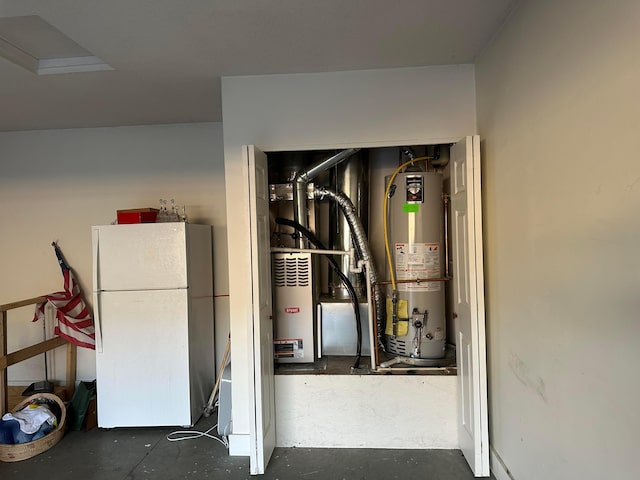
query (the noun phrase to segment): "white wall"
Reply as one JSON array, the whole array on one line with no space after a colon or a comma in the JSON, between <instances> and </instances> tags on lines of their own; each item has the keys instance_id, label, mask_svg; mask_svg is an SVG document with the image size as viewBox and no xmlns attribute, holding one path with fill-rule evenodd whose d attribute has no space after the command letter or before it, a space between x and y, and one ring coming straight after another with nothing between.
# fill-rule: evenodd
<instances>
[{"instance_id":1,"label":"white wall","mask_svg":"<svg viewBox=\"0 0 640 480\"><path fill-rule=\"evenodd\" d=\"M456 377L439 375L276 375L275 383L277 428L276 433L276 445L283 447L322 448L444 449L458 449L456 406Z\"/></svg>"},{"instance_id":2,"label":"white wall","mask_svg":"<svg viewBox=\"0 0 640 480\"><path fill-rule=\"evenodd\" d=\"M50 242L56 240L81 284L87 300L91 303L91 225L112 223L119 208L157 207L160 198L175 198L177 203L185 204L190 222L214 225L215 293L220 296L228 293L227 243L222 132L221 123L35 131L0 133L0 223L2 230L0 237L0 304L62 290L62 277ZM9 313L9 347L11 351L41 340L41 326L30 323L34 307L26 307ZM41 356L10 368L10 379L13 384L27 384L43 378L43 362ZM218 297L215 302L217 357L221 358L228 333L228 297ZM78 349L78 379L95 379L94 351ZM56 357L56 379L64 379L65 358L63 349Z\"/></svg>"},{"instance_id":3,"label":"white wall","mask_svg":"<svg viewBox=\"0 0 640 480\"><path fill-rule=\"evenodd\" d=\"M253 144L266 151L376 146L435 143L460 140L463 136L475 133L475 111L474 70L471 65L307 74L222 78L225 163L228 219L230 278L230 310L232 343L233 395L233 435L249 435L249 396L251 392L251 292L248 286L250 277L247 170L241 159L241 144Z\"/></svg>"},{"instance_id":4,"label":"white wall","mask_svg":"<svg viewBox=\"0 0 640 480\"><path fill-rule=\"evenodd\" d=\"M640 102L638 98L640 28L640 5L639 1L541 0L524 2L476 63L479 132L483 141L487 304L489 351L491 441L501 478L507 478L505 467L514 479L638 479L637 434L640 429L640 377L635 370L639 364L640 313L640 227L637 216L640 211Z\"/></svg>"}]
</instances>

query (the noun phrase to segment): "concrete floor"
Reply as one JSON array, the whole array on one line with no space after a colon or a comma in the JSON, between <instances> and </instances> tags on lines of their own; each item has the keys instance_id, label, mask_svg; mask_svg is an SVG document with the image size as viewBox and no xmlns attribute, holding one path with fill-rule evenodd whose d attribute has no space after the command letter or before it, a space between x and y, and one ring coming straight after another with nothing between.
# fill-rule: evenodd
<instances>
[{"instance_id":1,"label":"concrete floor","mask_svg":"<svg viewBox=\"0 0 640 480\"><path fill-rule=\"evenodd\" d=\"M233 480L253 478L268 480L311 479L321 480L400 479L419 478L425 480L461 480L474 478L460 450L394 450L279 448L275 451L265 475L261 477L250 477L248 457L229 457L224 446L207 437L170 443L165 437L175 428L136 428L107 430L95 429L89 432L70 432L52 449L25 461L10 463L0 463L0 480L28 480L32 479L61 480L80 479L84 480L193 479L218 479ZM200 419L194 430L205 431L215 424L215 416Z\"/></svg>"}]
</instances>

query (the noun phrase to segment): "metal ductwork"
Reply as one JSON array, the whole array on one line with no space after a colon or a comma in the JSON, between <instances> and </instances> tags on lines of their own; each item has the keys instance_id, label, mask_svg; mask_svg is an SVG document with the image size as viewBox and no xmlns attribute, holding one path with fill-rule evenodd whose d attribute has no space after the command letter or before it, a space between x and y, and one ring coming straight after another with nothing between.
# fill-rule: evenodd
<instances>
[{"instance_id":1,"label":"metal ductwork","mask_svg":"<svg viewBox=\"0 0 640 480\"><path fill-rule=\"evenodd\" d=\"M362 224L364 232L369 232L369 197L370 171L368 153L360 151L336 167L331 169L331 178L328 187L337 192L341 192L349 198L355 207L356 213ZM331 202L328 213L328 243L331 249L348 251L354 248L350 227L340 207L335 202ZM366 277L364 273L355 273L350 271L350 259L346 255L336 259L340 264L340 270L347 275L357 293L359 299L366 298ZM328 292L332 299L345 300L349 298L349 293L341 280L334 270L329 270L328 287Z\"/></svg>"},{"instance_id":2,"label":"metal ductwork","mask_svg":"<svg viewBox=\"0 0 640 480\"><path fill-rule=\"evenodd\" d=\"M307 208L307 184L319 175L332 167L337 165L360 150L356 148L344 150L334 155L315 164L303 171L297 173L293 181L293 199L294 221L308 229ZM296 242L298 248L306 248L304 239L299 237Z\"/></svg>"},{"instance_id":3,"label":"metal ductwork","mask_svg":"<svg viewBox=\"0 0 640 480\"><path fill-rule=\"evenodd\" d=\"M384 344L382 341L382 334L384 326L385 302L380 286L378 284L378 276L373 257L367 238L366 232L357 214L356 209L350 199L344 193L337 193L325 188L316 188L314 191L314 197L321 199L328 198L336 202L342 210L351 230L351 234L354 242L362 259L369 262L368 274L370 283L374 286L374 298L376 309L376 319L378 335L378 344L384 351Z\"/></svg>"}]
</instances>

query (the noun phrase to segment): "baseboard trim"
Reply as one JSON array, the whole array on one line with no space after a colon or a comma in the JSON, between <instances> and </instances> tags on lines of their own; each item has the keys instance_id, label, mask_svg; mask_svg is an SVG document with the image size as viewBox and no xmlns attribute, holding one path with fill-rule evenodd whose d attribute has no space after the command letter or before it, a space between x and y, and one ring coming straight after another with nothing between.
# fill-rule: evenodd
<instances>
[{"instance_id":1,"label":"baseboard trim","mask_svg":"<svg viewBox=\"0 0 640 480\"><path fill-rule=\"evenodd\" d=\"M491 472L497 480L515 480L504 462L501 457L496 451L492 445L490 448L490 468Z\"/></svg>"}]
</instances>

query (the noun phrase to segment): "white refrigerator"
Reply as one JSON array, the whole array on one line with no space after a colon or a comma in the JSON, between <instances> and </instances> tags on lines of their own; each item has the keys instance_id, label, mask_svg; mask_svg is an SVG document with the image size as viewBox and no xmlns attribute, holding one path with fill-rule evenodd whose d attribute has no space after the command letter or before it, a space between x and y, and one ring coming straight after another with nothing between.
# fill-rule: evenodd
<instances>
[{"instance_id":1,"label":"white refrigerator","mask_svg":"<svg viewBox=\"0 0 640 480\"><path fill-rule=\"evenodd\" d=\"M212 230L210 226L178 223L166 223L92 226L93 262L93 295L96 332L96 358L98 426L103 428L154 426L193 426L202 413L215 382L214 328L212 258Z\"/></svg>"}]
</instances>

